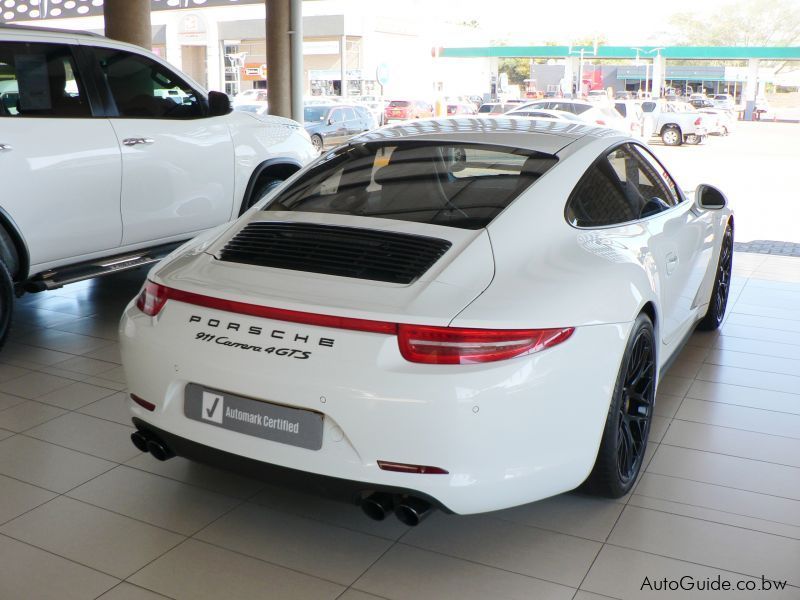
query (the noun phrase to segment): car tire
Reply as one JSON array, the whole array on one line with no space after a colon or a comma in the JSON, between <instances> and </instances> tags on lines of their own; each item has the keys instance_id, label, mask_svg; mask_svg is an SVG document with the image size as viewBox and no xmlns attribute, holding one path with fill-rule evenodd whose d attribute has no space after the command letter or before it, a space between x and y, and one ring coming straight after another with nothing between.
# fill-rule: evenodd
<instances>
[{"instance_id":1,"label":"car tire","mask_svg":"<svg viewBox=\"0 0 800 600\"><path fill-rule=\"evenodd\" d=\"M242 213L249 209L270 193L277 187L282 184L284 180L277 178L270 178L262 181L251 195L246 204L242 209Z\"/></svg>"},{"instance_id":2,"label":"car tire","mask_svg":"<svg viewBox=\"0 0 800 600\"><path fill-rule=\"evenodd\" d=\"M694 134L688 134L685 139L685 143L688 145L698 145L701 143L702 137Z\"/></svg>"},{"instance_id":3,"label":"car tire","mask_svg":"<svg viewBox=\"0 0 800 600\"><path fill-rule=\"evenodd\" d=\"M621 497L630 491L635 482L643 463L652 418L655 399L657 370L657 349L653 324L649 317L643 313L636 318L624 352L594 467L581 489L592 494L613 498Z\"/></svg>"},{"instance_id":4,"label":"car tire","mask_svg":"<svg viewBox=\"0 0 800 600\"><path fill-rule=\"evenodd\" d=\"M0 349L4 346L11 326L15 297L13 280L8 268L4 262L0 259Z\"/></svg>"},{"instance_id":5,"label":"car tire","mask_svg":"<svg viewBox=\"0 0 800 600\"><path fill-rule=\"evenodd\" d=\"M317 152L321 153L323 149L323 141L321 136L315 134L311 136L311 141L314 147Z\"/></svg>"},{"instance_id":6,"label":"car tire","mask_svg":"<svg viewBox=\"0 0 800 600\"><path fill-rule=\"evenodd\" d=\"M719 328L723 319L729 295L732 268L733 248L733 230L729 224L724 234L709 306L707 312L697 325L697 329L705 331L712 331Z\"/></svg>"},{"instance_id":7,"label":"car tire","mask_svg":"<svg viewBox=\"0 0 800 600\"><path fill-rule=\"evenodd\" d=\"M680 130L676 127L667 127L662 130L661 135L662 141L665 145L670 146L680 146L682 143L682 136Z\"/></svg>"}]
</instances>

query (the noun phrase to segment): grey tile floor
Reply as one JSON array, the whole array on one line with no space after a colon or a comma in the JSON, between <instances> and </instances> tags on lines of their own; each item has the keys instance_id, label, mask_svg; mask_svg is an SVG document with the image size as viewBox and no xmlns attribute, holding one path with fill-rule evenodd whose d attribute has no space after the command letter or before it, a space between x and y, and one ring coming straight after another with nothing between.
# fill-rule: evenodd
<instances>
[{"instance_id":1,"label":"grey tile floor","mask_svg":"<svg viewBox=\"0 0 800 600\"><path fill-rule=\"evenodd\" d=\"M163 598L216 599L496 599L709 598L719 597L800 599L800 259L737 252L731 304L721 333L695 334L660 386L646 470L632 493L616 502L571 494L500 512L466 518L436 514L412 530L394 520L371 522L352 506L270 487L260 482L177 459L162 464L133 449L116 335L117 315L141 285L142 272L24 297L18 306L12 338L0 355L0 600L72 599L139 600ZM650 591L642 582L685 577L761 582L761 576L790 583L784 591L727 593Z\"/></svg>"}]
</instances>

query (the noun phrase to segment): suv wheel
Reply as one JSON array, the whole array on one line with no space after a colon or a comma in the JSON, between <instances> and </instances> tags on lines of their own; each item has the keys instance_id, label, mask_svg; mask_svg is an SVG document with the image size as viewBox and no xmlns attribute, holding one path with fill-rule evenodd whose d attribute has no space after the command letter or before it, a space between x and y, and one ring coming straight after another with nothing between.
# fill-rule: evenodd
<instances>
[{"instance_id":1,"label":"suv wheel","mask_svg":"<svg viewBox=\"0 0 800 600\"><path fill-rule=\"evenodd\" d=\"M5 263L0 260L0 349L4 345L10 329L13 311L15 295L14 294L14 286L11 275Z\"/></svg>"},{"instance_id":2,"label":"suv wheel","mask_svg":"<svg viewBox=\"0 0 800 600\"><path fill-rule=\"evenodd\" d=\"M311 136L311 141L315 150L321 154L323 147L323 141L320 135L315 134Z\"/></svg>"}]
</instances>

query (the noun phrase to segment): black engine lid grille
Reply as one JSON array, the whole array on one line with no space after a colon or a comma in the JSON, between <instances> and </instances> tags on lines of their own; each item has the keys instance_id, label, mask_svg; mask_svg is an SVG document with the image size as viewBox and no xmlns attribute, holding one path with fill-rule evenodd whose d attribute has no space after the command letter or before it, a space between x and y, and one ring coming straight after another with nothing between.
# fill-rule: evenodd
<instances>
[{"instance_id":1,"label":"black engine lid grille","mask_svg":"<svg viewBox=\"0 0 800 600\"><path fill-rule=\"evenodd\" d=\"M256 222L249 224L227 243L220 253L221 260L252 265L403 284L409 284L423 275L452 245L450 241L418 235L337 226L302 223Z\"/></svg>"}]
</instances>

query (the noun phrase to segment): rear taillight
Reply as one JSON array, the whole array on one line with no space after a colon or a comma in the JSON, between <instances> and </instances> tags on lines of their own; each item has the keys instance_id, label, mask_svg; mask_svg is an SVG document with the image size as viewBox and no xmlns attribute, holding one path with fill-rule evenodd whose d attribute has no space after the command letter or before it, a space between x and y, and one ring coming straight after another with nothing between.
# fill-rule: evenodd
<instances>
[{"instance_id":1,"label":"rear taillight","mask_svg":"<svg viewBox=\"0 0 800 600\"><path fill-rule=\"evenodd\" d=\"M575 328L562 328L519 330L508 330L472 329L401 324L348 317L342 317L282 309L222 299L170 288L148 281L137 298L136 305L141 311L150 316L157 316L167 301L171 300L222 311L275 320L306 324L316 326L393 335L397 335L400 351L403 357L410 362L434 364L467 364L492 362L541 351L569 339Z\"/></svg>"},{"instance_id":2,"label":"rear taillight","mask_svg":"<svg viewBox=\"0 0 800 600\"><path fill-rule=\"evenodd\" d=\"M493 362L543 350L565 341L572 335L574 328L541 329L531 330L496 330L422 326L399 324L398 337L401 354L407 360L411 362L435 364L464 364Z\"/></svg>"},{"instance_id":3,"label":"rear taillight","mask_svg":"<svg viewBox=\"0 0 800 600\"><path fill-rule=\"evenodd\" d=\"M596 122L596 124L600 125L604 125L606 124L605 121L601 120L602 119L597 119Z\"/></svg>"},{"instance_id":4,"label":"rear taillight","mask_svg":"<svg viewBox=\"0 0 800 600\"><path fill-rule=\"evenodd\" d=\"M703 118L699 117L694 121L694 125L697 126L701 125L702 121L702 119Z\"/></svg>"},{"instance_id":5,"label":"rear taillight","mask_svg":"<svg viewBox=\"0 0 800 600\"><path fill-rule=\"evenodd\" d=\"M137 299L136 306L145 314L149 316L154 316L158 315L168 299L168 288L147 280Z\"/></svg>"}]
</instances>

